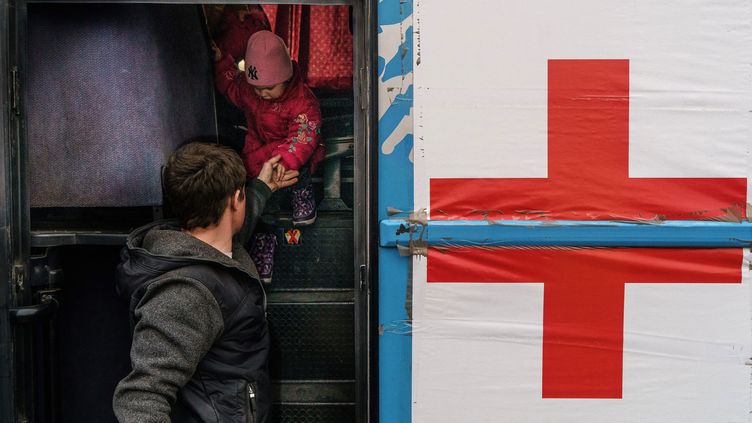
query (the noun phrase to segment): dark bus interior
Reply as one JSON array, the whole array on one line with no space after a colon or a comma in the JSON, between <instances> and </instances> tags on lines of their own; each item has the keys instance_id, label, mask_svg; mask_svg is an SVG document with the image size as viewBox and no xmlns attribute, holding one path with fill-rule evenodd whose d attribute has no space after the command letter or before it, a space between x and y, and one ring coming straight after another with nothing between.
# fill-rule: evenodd
<instances>
[{"instance_id":1,"label":"dark bus interior","mask_svg":"<svg viewBox=\"0 0 752 423\"><path fill-rule=\"evenodd\" d=\"M363 206L359 204L358 152L366 143L357 133L362 124L353 59L358 21L350 5L218 5L27 2L25 28L20 28L25 59L21 72L24 88L25 200L28 207L28 303L51 305L45 319L30 320L16 331L19 396L30 422L115 422L111 404L114 387L129 371L130 330L127 303L115 295L115 269L127 232L143 224L171 215L162 198L160 170L171 151L186 140L210 140L242 150L245 126L245 116L214 89L210 42L221 29L221 13L252 8L263 11L273 31L285 39L321 105L326 159L313 176L319 215L315 224L301 229L298 243L289 243L284 233L291 228L289 202L282 191L267 209L262 222L273 227L278 239L272 283L266 287L269 298L268 315L272 337L271 371L274 389L273 422L362 422L367 375L362 371L367 339L359 285L359 228Z\"/></svg>"}]
</instances>

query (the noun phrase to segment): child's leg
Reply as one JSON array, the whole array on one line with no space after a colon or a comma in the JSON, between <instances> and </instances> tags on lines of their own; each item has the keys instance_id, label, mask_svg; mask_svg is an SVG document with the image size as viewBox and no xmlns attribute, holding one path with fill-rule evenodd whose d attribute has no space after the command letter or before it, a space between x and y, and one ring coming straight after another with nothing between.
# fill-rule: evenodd
<instances>
[{"instance_id":1,"label":"child's leg","mask_svg":"<svg viewBox=\"0 0 752 423\"><path fill-rule=\"evenodd\" d=\"M304 188L307 186L312 185L312 179L310 171L310 166L307 164L302 167L299 170L298 182L292 186L292 189L297 189Z\"/></svg>"}]
</instances>

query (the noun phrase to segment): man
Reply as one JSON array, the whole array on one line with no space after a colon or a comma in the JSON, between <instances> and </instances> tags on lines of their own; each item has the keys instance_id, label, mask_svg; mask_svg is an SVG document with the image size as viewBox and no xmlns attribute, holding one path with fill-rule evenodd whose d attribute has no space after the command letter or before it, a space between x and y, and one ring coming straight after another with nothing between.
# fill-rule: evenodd
<instances>
[{"instance_id":1,"label":"man","mask_svg":"<svg viewBox=\"0 0 752 423\"><path fill-rule=\"evenodd\" d=\"M129 300L133 330L133 342L131 350L132 372L117 385L113 400L114 411L120 422L268 422L271 399L267 363L269 348L269 337L265 313L266 301L264 290L252 261L243 247L266 201L274 190L293 185L297 180L297 171L282 171L278 156L266 162L251 187L246 187L246 172L241 159L233 150L214 144L190 143L176 150L169 159L164 174L165 193L178 220L156 222L136 230L129 236L119 269L118 292Z\"/></svg>"}]
</instances>

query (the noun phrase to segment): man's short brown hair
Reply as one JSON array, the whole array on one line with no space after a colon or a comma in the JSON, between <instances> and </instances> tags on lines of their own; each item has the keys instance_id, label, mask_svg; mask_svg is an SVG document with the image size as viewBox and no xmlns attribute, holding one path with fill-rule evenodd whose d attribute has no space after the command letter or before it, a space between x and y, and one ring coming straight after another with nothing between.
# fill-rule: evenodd
<instances>
[{"instance_id":1,"label":"man's short brown hair","mask_svg":"<svg viewBox=\"0 0 752 423\"><path fill-rule=\"evenodd\" d=\"M164 184L168 201L173 212L178 219L182 228L187 229L210 226L218 222L228 204L228 200L237 190L241 190L241 200L244 195L244 188L246 181L246 171L242 161L236 152L229 148L217 144L194 142L179 147L169 158L164 174Z\"/></svg>"}]
</instances>

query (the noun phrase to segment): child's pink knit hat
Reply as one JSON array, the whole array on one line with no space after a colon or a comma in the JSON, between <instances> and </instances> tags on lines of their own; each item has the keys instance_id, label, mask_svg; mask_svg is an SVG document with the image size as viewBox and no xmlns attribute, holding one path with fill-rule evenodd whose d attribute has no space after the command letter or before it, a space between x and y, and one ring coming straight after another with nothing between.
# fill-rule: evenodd
<instances>
[{"instance_id":1,"label":"child's pink knit hat","mask_svg":"<svg viewBox=\"0 0 752 423\"><path fill-rule=\"evenodd\" d=\"M248 40L245 56L245 74L247 82L252 85L265 87L274 85L286 81L292 77L293 71L292 63L287 49L283 40L278 36L271 32L266 30L255 32Z\"/></svg>"}]
</instances>

